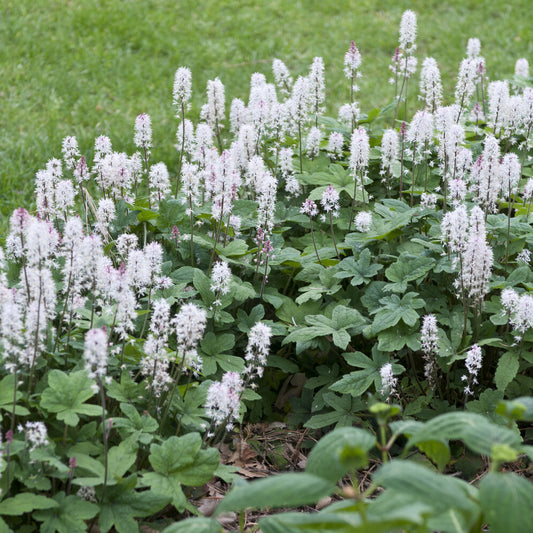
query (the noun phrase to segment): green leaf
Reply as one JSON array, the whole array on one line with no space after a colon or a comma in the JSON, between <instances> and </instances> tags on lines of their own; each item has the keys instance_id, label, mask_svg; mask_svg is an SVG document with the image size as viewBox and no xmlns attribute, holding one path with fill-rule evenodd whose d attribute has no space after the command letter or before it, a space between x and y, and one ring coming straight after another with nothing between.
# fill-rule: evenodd
<instances>
[{"instance_id":1,"label":"green leaf","mask_svg":"<svg viewBox=\"0 0 533 533\"><path fill-rule=\"evenodd\" d=\"M51 370L48 375L48 381L49 387L43 391L41 399L41 407L52 413L57 413L58 420L64 421L66 425L75 426L79 423L79 415L97 416L102 414L102 410L99 406L85 403L85 401L94 396L95 392L92 388L94 384L85 371L83 370L67 374L59 370Z\"/></svg>"},{"instance_id":2,"label":"green leaf","mask_svg":"<svg viewBox=\"0 0 533 533\"><path fill-rule=\"evenodd\" d=\"M8 373L0 382L0 409L7 411L11 413L13 406L14 382L14 374ZM17 404L15 408L15 414L19 416L26 416L31 413L25 407L18 405L18 401L22 396L22 392L18 389L16 395Z\"/></svg>"},{"instance_id":3,"label":"green leaf","mask_svg":"<svg viewBox=\"0 0 533 533\"><path fill-rule=\"evenodd\" d=\"M269 355L267 361L267 367L278 368L287 374L296 374L299 370L299 366L293 362L283 357L275 355Z\"/></svg>"},{"instance_id":4,"label":"green leaf","mask_svg":"<svg viewBox=\"0 0 533 533\"><path fill-rule=\"evenodd\" d=\"M271 476L257 481L240 483L233 487L216 509L215 515L230 511L239 512L249 508L254 509L281 508L315 503L323 497L332 493L336 486L329 481L317 476L307 473L285 473Z\"/></svg>"},{"instance_id":5,"label":"green leaf","mask_svg":"<svg viewBox=\"0 0 533 533\"><path fill-rule=\"evenodd\" d=\"M367 454L376 442L375 436L360 428L344 427L335 429L320 440L311 451L306 464L305 471L318 476L334 483L338 481L347 473L367 465Z\"/></svg>"},{"instance_id":6,"label":"green leaf","mask_svg":"<svg viewBox=\"0 0 533 533\"><path fill-rule=\"evenodd\" d=\"M35 510L44 509L49 509L58 507L58 503L52 499L42 495L30 493L20 493L15 496L4 500L0 504L0 515L7 515L16 516L31 512Z\"/></svg>"},{"instance_id":7,"label":"green leaf","mask_svg":"<svg viewBox=\"0 0 533 533\"><path fill-rule=\"evenodd\" d=\"M219 251L219 255L225 257L234 257L241 256L246 254L248 250L248 246L244 240L240 239L235 239L228 244Z\"/></svg>"},{"instance_id":8,"label":"green leaf","mask_svg":"<svg viewBox=\"0 0 533 533\"><path fill-rule=\"evenodd\" d=\"M99 504L100 510L98 523L102 533L106 533L114 526L118 533L129 533L137 531L139 527L135 518L151 516L169 504L170 498L164 495L156 494L151 491L139 492L132 490L136 483L136 476L130 476L122 484L106 488L105 494L103 502Z\"/></svg>"},{"instance_id":9,"label":"green leaf","mask_svg":"<svg viewBox=\"0 0 533 533\"><path fill-rule=\"evenodd\" d=\"M333 384L330 388L331 391L339 392L345 394L350 394L354 397L359 397L367 390L374 381L376 377L376 371L373 367L365 370L355 371L346 375L340 380Z\"/></svg>"},{"instance_id":10,"label":"green leaf","mask_svg":"<svg viewBox=\"0 0 533 533\"><path fill-rule=\"evenodd\" d=\"M401 293L406 291L408 282L413 281L421 281L433 267L437 261L428 257L412 255L404 252L399 256L398 260L386 269L385 274L387 278L394 283L387 288L394 292Z\"/></svg>"},{"instance_id":11,"label":"green leaf","mask_svg":"<svg viewBox=\"0 0 533 533\"><path fill-rule=\"evenodd\" d=\"M299 328L294 330L284 339L283 344L291 342L302 342L309 341L317 337L331 336L335 345L345 350L353 334L358 334L366 322L364 318L357 310L338 304L333 310L331 319L322 314L307 316L304 320L312 326Z\"/></svg>"},{"instance_id":12,"label":"green leaf","mask_svg":"<svg viewBox=\"0 0 533 533\"><path fill-rule=\"evenodd\" d=\"M212 305L215 299L215 295L211 289L211 283L208 277L199 269L195 269L193 277L193 284L196 289L199 293L201 297L204 304L208 308Z\"/></svg>"},{"instance_id":13,"label":"green leaf","mask_svg":"<svg viewBox=\"0 0 533 533\"><path fill-rule=\"evenodd\" d=\"M479 509L474 500L476 493L476 489L460 479L436 473L423 466L407 460L394 460L382 466L374 477L373 482L384 487L388 490L408 496L414 501L429 505L435 510L436 518L435 522L440 525L448 523L450 519L457 522L460 528L453 531L469 531L479 515Z\"/></svg>"},{"instance_id":14,"label":"green leaf","mask_svg":"<svg viewBox=\"0 0 533 533\"><path fill-rule=\"evenodd\" d=\"M517 375L519 367L519 360L518 355L512 352L505 352L499 359L494 378L494 382L498 390L504 392L507 387L515 377Z\"/></svg>"},{"instance_id":15,"label":"green leaf","mask_svg":"<svg viewBox=\"0 0 533 533\"><path fill-rule=\"evenodd\" d=\"M123 441L117 446L110 448L108 452L108 483L113 484L113 481L117 483L121 481L124 476L135 462L137 455L138 444L127 441Z\"/></svg>"},{"instance_id":16,"label":"green leaf","mask_svg":"<svg viewBox=\"0 0 533 533\"><path fill-rule=\"evenodd\" d=\"M201 343L201 347L203 352L207 355L211 356L215 356L220 353L230 350L234 347L235 343L235 339L234 335L229 333L218 335L212 332L208 332L205 336Z\"/></svg>"},{"instance_id":17,"label":"green leaf","mask_svg":"<svg viewBox=\"0 0 533 533\"><path fill-rule=\"evenodd\" d=\"M520 397L513 400L501 401L496 410L497 413L503 415L507 414L507 416L512 415L515 420L527 421L529 422L533 421L533 397Z\"/></svg>"},{"instance_id":18,"label":"green leaf","mask_svg":"<svg viewBox=\"0 0 533 533\"><path fill-rule=\"evenodd\" d=\"M194 517L173 524L165 528L161 533L223 533L224 531L220 524L216 520L203 517Z\"/></svg>"},{"instance_id":19,"label":"green leaf","mask_svg":"<svg viewBox=\"0 0 533 533\"><path fill-rule=\"evenodd\" d=\"M449 463L451 456L449 446L445 443L440 441L434 440L427 440L417 444L417 447L424 453L437 465L438 469L442 472L447 464Z\"/></svg>"},{"instance_id":20,"label":"green leaf","mask_svg":"<svg viewBox=\"0 0 533 533\"><path fill-rule=\"evenodd\" d=\"M378 348L384 352L393 352L401 350L406 345L413 350L420 350L420 332L416 329L411 328L406 326L400 322L393 327L387 329L382 331L378 334Z\"/></svg>"},{"instance_id":21,"label":"green leaf","mask_svg":"<svg viewBox=\"0 0 533 533\"><path fill-rule=\"evenodd\" d=\"M494 444L506 444L512 447L519 448L521 441L520 436L510 429L494 424L479 414L467 412L454 412L440 415L426 422L423 427L413 432L406 446L406 450L413 446L424 442L437 440L446 443L450 440L462 440L473 451L480 454L490 456Z\"/></svg>"},{"instance_id":22,"label":"green leaf","mask_svg":"<svg viewBox=\"0 0 533 533\"><path fill-rule=\"evenodd\" d=\"M227 333L218 335L209 331L201 342L201 351L204 355L203 358L205 367L203 370L204 375L210 375L215 373L216 369L215 361L224 371L234 371L241 372L244 367L244 360L240 357L238 357L225 353L233 348L235 343L235 338L233 334Z\"/></svg>"},{"instance_id":23,"label":"green leaf","mask_svg":"<svg viewBox=\"0 0 533 533\"><path fill-rule=\"evenodd\" d=\"M335 273L335 277L340 279L351 278L350 281L351 285L356 286L363 284L368 284L370 281L383 267L381 264L371 263L372 256L369 249L364 249L360 254L357 262L353 256L345 258L338 264L338 272Z\"/></svg>"},{"instance_id":24,"label":"green leaf","mask_svg":"<svg viewBox=\"0 0 533 533\"><path fill-rule=\"evenodd\" d=\"M57 502L58 506L53 508L34 512L32 515L35 519L42 522L40 529L41 533L52 533L56 531L60 533L82 533L87 531L87 525L85 521L94 517L98 512L98 506L82 499L74 495L66 496L64 492L59 492L53 498Z\"/></svg>"},{"instance_id":25,"label":"green leaf","mask_svg":"<svg viewBox=\"0 0 533 533\"><path fill-rule=\"evenodd\" d=\"M142 476L143 485L150 487L155 494L161 494L167 496L171 499L171 503L179 512L183 512L186 508L187 500L184 494L179 481L175 476L169 476L156 472L148 472Z\"/></svg>"},{"instance_id":26,"label":"green leaf","mask_svg":"<svg viewBox=\"0 0 533 533\"><path fill-rule=\"evenodd\" d=\"M401 320L406 324L410 326L414 326L419 316L415 310L424 306L425 304L424 300L417 298L418 294L413 292L409 292L403 296L401 301L398 295L394 294L379 300L383 307L377 312L372 325L372 334L374 335L386 329L395 325Z\"/></svg>"},{"instance_id":27,"label":"green leaf","mask_svg":"<svg viewBox=\"0 0 533 533\"><path fill-rule=\"evenodd\" d=\"M121 375L120 383L116 380L112 380L106 387L107 395L112 398L120 402L131 403L138 403L140 398L144 398L144 387L140 384L135 382L130 375L128 371L124 370Z\"/></svg>"},{"instance_id":28,"label":"green leaf","mask_svg":"<svg viewBox=\"0 0 533 533\"><path fill-rule=\"evenodd\" d=\"M513 473L502 473L490 472L481 480L479 487L479 498L485 521L489 524L491 533L523 532L529 531L533 522L533 486L531 482Z\"/></svg>"},{"instance_id":29,"label":"green leaf","mask_svg":"<svg viewBox=\"0 0 533 533\"><path fill-rule=\"evenodd\" d=\"M182 437L170 437L160 445L151 444L149 461L155 471L168 477L173 476L179 483L192 486L204 484L211 479L219 463L219 451L213 448L201 449L202 439L199 433L190 433Z\"/></svg>"}]
</instances>

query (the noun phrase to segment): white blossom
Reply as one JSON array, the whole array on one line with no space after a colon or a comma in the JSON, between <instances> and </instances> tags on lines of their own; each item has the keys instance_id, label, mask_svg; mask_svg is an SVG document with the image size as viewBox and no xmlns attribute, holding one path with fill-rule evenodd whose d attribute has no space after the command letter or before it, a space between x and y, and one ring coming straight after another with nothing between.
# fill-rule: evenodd
<instances>
[{"instance_id":1,"label":"white blossom","mask_svg":"<svg viewBox=\"0 0 533 533\"><path fill-rule=\"evenodd\" d=\"M344 142L344 136L342 133L334 131L335 132L331 132L328 138L328 143L326 149L330 158L334 160L338 159L342 157Z\"/></svg>"},{"instance_id":2,"label":"white blossom","mask_svg":"<svg viewBox=\"0 0 533 533\"><path fill-rule=\"evenodd\" d=\"M195 371L199 371L203 365L200 357L197 352L197 347L204 334L207 318L206 312L193 303L189 303L183 305L177 315L172 319L171 323L175 327L177 346L177 354L178 358L183 359L183 363L186 368L191 368Z\"/></svg>"},{"instance_id":3,"label":"white blossom","mask_svg":"<svg viewBox=\"0 0 533 533\"><path fill-rule=\"evenodd\" d=\"M152 144L152 134L151 119L149 115L142 113L136 117L135 123L134 142L135 146L145 151L146 155L149 155L149 151Z\"/></svg>"},{"instance_id":4,"label":"white blossom","mask_svg":"<svg viewBox=\"0 0 533 533\"><path fill-rule=\"evenodd\" d=\"M372 222L372 213L370 212L362 211L357 214L354 221L355 227L358 231L364 233L368 232L371 226Z\"/></svg>"},{"instance_id":5,"label":"white blossom","mask_svg":"<svg viewBox=\"0 0 533 533\"><path fill-rule=\"evenodd\" d=\"M309 132L307 137L306 146L306 156L312 159L318 156L320 147L321 135L322 135L320 129L316 127L312 127Z\"/></svg>"},{"instance_id":6,"label":"white blossom","mask_svg":"<svg viewBox=\"0 0 533 533\"><path fill-rule=\"evenodd\" d=\"M85 341L84 354L85 366L90 378L96 378L101 379L105 377L107 372L108 356L108 338L106 330L103 328L98 328L96 329L90 329L85 336Z\"/></svg>"},{"instance_id":7,"label":"white blossom","mask_svg":"<svg viewBox=\"0 0 533 533\"><path fill-rule=\"evenodd\" d=\"M228 293L229 291L231 279L231 270L227 262L223 261L216 261L213 265L211 273L211 290L217 295L221 294L224 295Z\"/></svg>"},{"instance_id":8,"label":"white blossom","mask_svg":"<svg viewBox=\"0 0 533 533\"><path fill-rule=\"evenodd\" d=\"M528 60L524 58L521 58L516 61L515 66L515 75L521 77L528 78L529 76L529 65Z\"/></svg>"},{"instance_id":9,"label":"white blossom","mask_svg":"<svg viewBox=\"0 0 533 533\"><path fill-rule=\"evenodd\" d=\"M177 117L181 116L182 109L181 108L186 106L192 95L192 78L190 69L186 67L181 67L176 70L173 89L173 102L177 109Z\"/></svg>"},{"instance_id":10,"label":"white blossom","mask_svg":"<svg viewBox=\"0 0 533 533\"><path fill-rule=\"evenodd\" d=\"M228 372L223 375L222 380L212 383L208 389L205 408L206 414L216 429L225 422L227 431L233 429L235 421L239 419L240 401L244 388L241 376L235 372Z\"/></svg>"},{"instance_id":11,"label":"white blossom","mask_svg":"<svg viewBox=\"0 0 533 533\"><path fill-rule=\"evenodd\" d=\"M170 180L168 171L165 163L161 162L151 166L149 173L149 183L152 201L157 202L161 201L170 191Z\"/></svg>"},{"instance_id":12,"label":"white blossom","mask_svg":"<svg viewBox=\"0 0 533 533\"><path fill-rule=\"evenodd\" d=\"M380 369L381 387L380 392L386 399L388 401L390 397L396 393L396 389L398 381L398 379L394 377L393 372L392 365L389 363L385 363Z\"/></svg>"},{"instance_id":13,"label":"white blossom","mask_svg":"<svg viewBox=\"0 0 533 533\"><path fill-rule=\"evenodd\" d=\"M261 377L269 354L272 331L270 327L258 321L250 330L245 355L246 366L244 372L246 374L253 378L254 376Z\"/></svg>"}]
</instances>

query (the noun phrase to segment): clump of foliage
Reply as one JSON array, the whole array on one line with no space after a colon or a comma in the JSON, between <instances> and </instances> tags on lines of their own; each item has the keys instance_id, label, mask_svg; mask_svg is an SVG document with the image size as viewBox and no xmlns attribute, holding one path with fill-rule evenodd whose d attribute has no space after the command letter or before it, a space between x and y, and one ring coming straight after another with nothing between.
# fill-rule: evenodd
<instances>
[{"instance_id":1,"label":"clump of foliage","mask_svg":"<svg viewBox=\"0 0 533 533\"><path fill-rule=\"evenodd\" d=\"M520 60L514 80L488 82L478 40L472 38L461 66L454 99L444 107L438 64L431 57L423 61L420 86L422 108L409 116L405 103L416 69L416 15L408 10L402 18L399 44L391 63L394 100L389 106L362 114L357 103L357 81L364 63L354 42L344 58L350 101L340 107L338 120L324 116L325 87L323 59L316 57L307 76L294 78L280 59L273 62L274 85L258 72L252 76L248 103L234 98L227 121L224 85L218 78L209 82L199 124L190 122L191 77L188 68L177 69L173 91L177 120L176 161L173 168L151 160L151 118L144 113L135 120L133 155L113 151L110 138L98 136L91 157L82 155L75 137L64 138L61 159L52 159L36 174L36 213L15 209L0 260L0 339L3 363L0 396L3 416L1 529L81 532L97 523L101 531L136 531L139 519L164 516L177 522L166 531L219 531L218 522L207 518L178 519L198 512L190 500L191 490L216 476L232 482L236 470L220 464L217 446L245 418L288 417L290 423L315 430L337 427L314 446L304 473L288 473L243 486L237 483L216 512L303 505L340 492L345 498L316 514L284 513L261 520L260 529L268 533L306 530L369 531L409 530L478 531L488 522L494 531L523 530L530 524L533 492L528 480L499 470L506 463L533 458L529 431L519 423L533 420L530 376L533 321L530 213L533 185L529 154L533 104L527 62ZM276 384L296 372L306 378L301 392L276 413L272 407ZM489 463L488 472L476 486L448 474L473 464L479 455ZM378 466L366 485L357 479L371 458ZM340 490L336 484L348 474L352 482Z\"/></svg>"}]
</instances>

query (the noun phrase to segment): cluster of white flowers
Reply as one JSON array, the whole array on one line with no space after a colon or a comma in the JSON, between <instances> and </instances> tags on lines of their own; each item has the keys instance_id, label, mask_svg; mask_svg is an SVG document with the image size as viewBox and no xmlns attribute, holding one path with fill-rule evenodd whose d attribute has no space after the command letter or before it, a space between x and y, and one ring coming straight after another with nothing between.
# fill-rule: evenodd
<instances>
[{"instance_id":1,"label":"cluster of white flowers","mask_svg":"<svg viewBox=\"0 0 533 533\"><path fill-rule=\"evenodd\" d=\"M467 382L464 389L465 396L473 395L472 385L477 384L478 380L477 376L482 366L482 349L475 343L470 350L466 353L465 365L469 375L464 375L460 378L464 381Z\"/></svg>"},{"instance_id":2,"label":"cluster of white flowers","mask_svg":"<svg viewBox=\"0 0 533 533\"><path fill-rule=\"evenodd\" d=\"M527 59L525 58L521 58L516 61L515 66L515 75L521 77L528 78L529 76L529 64Z\"/></svg>"},{"instance_id":3,"label":"cluster of white flowers","mask_svg":"<svg viewBox=\"0 0 533 533\"><path fill-rule=\"evenodd\" d=\"M203 337L206 325L207 317L206 311L191 303L183 305L177 315L172 319L171 323L175 327L177 346L177 354L178 358L183 359L183 364L185 368L190 368L194 371L199 371L202 366L202 361L197 351L198 344Z\"/></svg>"},{"instance_id":4,"label":"cluster of white flowers","mask_svg":"<svg viewBox=\"0 0 533 533\"><path fill-rule=\"evenodd\" d=\"M173 89L173 102L177 109L177 116L181 116L181 108L186 106L190 99L192 94L192 78L190 69L186 67L181 67L176 71Z\"/></svg>"},{"instance_id":5,"label":"cluster of white flowers","mask_svg":"<svg viewBox=\"0 0 533 533\"><path fill-rule=\"evenodd\" d=\"M331 214L332 217L338 217L340 209L339 200L339 192L330 184L323 192L320 202L324 211L327 213Z\"/></svg>"},{"instance_id":6,"label":"cluster of white flowers","mask_svg":"<svg viewBox=\"0 0 533 533\"><path fill-rule=\"evenodd\" d=\"M424 100L426 111L433 113L441 106L442 96L442 85L440 73L436 60L430 57L427 57L422 64L420 86L420 98Z\"/></svg>"},{"instance_id":7,"label":"cluster of white flowers","mask_svg":"<svg viewBox=\"0 0 533 533\"><path fill-rule=\"evenodd\" d=\"M153 306L153 311L150 324L150 331L144 345L144 350L146 354L142 361L141 374L149 379L148 386L153 392L156 398L160 398L161 394L167 389L172 380L168 372L169 363L167 352L169 330L168 326L170 322L170 306L165 299L159 299L154 301Z\"/></svg>"},{"instance_id":8,"label":"cluster of white flowers","mask_svg":"<svg viewBox=\"0 0 533 533\"><path fill-rule=\"evenodd\" d=\"M360 110L359 106L357 102L343 104L339 109L338 118L339 122L351 128L354 128L359 120L360 114Z\"/></svg>"},{"instance_id":9,"label":"cluster of white flowers","mask_svg":"<svg viewBox=\"0 0 533 533\"><path fill-rule=\"evenodd\" d=\"M47 429L44 423L39 421L35 422L29 421L25 423L25 426L19 425L17 429L21 432L24 432L26 440L30 445L30 452L41 446L45 446L49 445Z\"/></svg>"},{"instance_id":10,"label":"cluster of white flowers","mask_svg":"<svg viewBox=\"0 0 533 533\"><path fill-rule=\"evenodd\" d=\"M421 196L420 200L420 204L423 208L430 209L434 209L437 203L437 198L436 194L432 193L422 193Z\"/></svg>"},{"instance_id":11,"label":"cluster of white flowers","mask_svg":"<svg viewBox=\"0 0 533 533\"><path fill-rule=\"evenodd\" d=\"M151 117L144 112L136 117L135 123L134 134L134 144L145 152L146 156L148 156L152 143L152 136Z\"/></svg>"},{"instance_id":12,"label":"cluster of white flowers","mask_svg":"<svg viewBox=\"0 0 533 533\"><path fill-rule=\"evenodd\" d=\"M391 63L389 67L395 76L388 81L393 84L398 84L398 77L401 76L405 79L409 78L416 72L417 60L414 54L416 50L417 18L415 13L411 10L407 10L403 13L400 25L399 46L393 55Z\"/></svg>"},{"instance_id":13,"label":"cluster of white flowers","mask_svg":"<svg viewBox=\"0 0 533 533\"><path fill-rule=\"evenodd\" d=\"M328 138L328 143L326 147L326 151L327 151L330 158L334 160L339 159L342 155L344 143L344 135L339 132L331 132Z\"/></svg>"},{"instance_id":14,"label":"cluster of white flowers","mask_svg":"<svg viewBox=\"0 0 533 533\"><path fill-rule=\"evenodd\" d=\"M318 214L318 208L315 202L309 199L306 199L303 203L300 209L300 213L305 214L312 218Z\"/></svg>"},{"instance_id":15,"label":"cluster of white flowers","mask_svg":"<svg viewBox=\"0 0 533 533\"><path fill-rule=\"evenodd\" d=\"M435 386L436 372L437 374L438 368L436 361L436 357L439 352L438 344L439 338L436 316L432 314L424 315L421 331L421 338L420 338L423 354L424 352L423 358L425 363L424 368L424 374L427 381L431 387Z\"/></svg>"},{"instance_id":16,"label":"cluster of white flowers","mask_svg":"<svg viewBox=\"0 0 533 533\"><path fill-rule=\"evenodd\" d=\"M457 289L464 291L470 305L473 306L480 304L483 300L489 289L489 281L492 273L493 261L493 252L487 241L485 224L483 211L478 207L474 205L469 220L469 230L464 252L462 259L462 268L455 285Z\"/></svg>"},{"instance_id":17,"label":"cluster of white flowers","mask_svg":"<svg viewBox=\"0 0 533 533\"><path fill-rule=\"evenodd\" d=\"M223 261L218 261L213 264L211 275L211 289L216 296L216 299L213 305L220 305L219 296L227 294L229 292L231 280L231 270L227 262Z\"/></svg>"},{"instance_id":18,"label":"cluster of white flowers","mask_svg":"<svg viewBox=\"0 0 533 533\"><path fill-rule=\"evenodd\" d=\"M76 137L72 136L68 136L63 139L62 148L63 160L67 169L74 169L78 162L78 160L81 156L79 149L78 144Z\"/></svg>"},{"instance_id":19,"label":"cluster of white flowers","mask_svg":"<svg viewBox=\"0 0 533 533\"><path fill-rule=\"evenodd\" d=\"M288 69L284 63L279 59L274 58L272 65L272 69L275 81L282 94L289 95L293 84L293 80Z\"/></svg>"},{"instance_id":20,"label":"cluster of white flowers","mask_svg":"<svg viewBox=\"0 0 533 533\"><path fill-rule=\"evenodd\" d=\"M220 123L225 119L225 88L219 78L215 78L215 80L209 80L207 84L207 104L202 105L201 114L201 118L206 121L208 125L216 130L220 127Z\"/></svg>"},{"instance_id":21,"label":"cluster of white flowers","mask_svg":"<svg viewBox=\"0 0 533 533\"><path fill-rule=\"evenodd\" d=\"M372 222L372 213L368 211L360 211L355 217L354 223L356 229L360 232L364 233L368 232L371 226Z\"/></svg>"},{"instance_id":22,"label":"cluster of white flowers","mask_svg":"<svg viewBox=\"0 0 533 533\"><path fill-rule=\"evenodd\" d=\"M227 430L232 430L234 426L235 421L239 419L240 403L241 396L244 388L242 378L237 372L227 372L223 376L221 381L217 381L211 384L208 390L205 407L206 414L215 428L225 424ZM211 437L214 434L210 433Z\"/></svg>"},{"instance_id":23,"label":"cluster of white flowers","mask_svg":"<svg viewBox=\"0 0 533 533\"><path fill-rule=\"evenodd\" d=\"M513 328L518 332L517 340L523 339L525 332L529 329L533 328L533 296L527 293L519 294L512 288L502 290L501 301L503 307L507 312L509 316L509 322Z\"/></svg>"},{"instance_id":24,"label":"cluster of white flowers","mask_svg":"<svg viewBox=\"0 0 533 533\"><path fill-rule=\"evenodd\" d=\"M355 42L351 40L350 48L346 53L344 57L344 72L346 76L351 82L351 91L354 92L358 91L358 87L356 81L361 75L359 71L360 65L361 67L362 58L360 53L356 46Z\"/></svg>"},{"instance_id":25,"label":"cluster of white flowers","mask_svg":"<svg viewBox=\"0 0 533 533\"><path fill-rule=\"evenodd\" d=\"M258 321L250 330L248 342L245 353L246 366L244 372L247 375L252 379L254 376L261 377L269 354L272 331L270 327Z\"/></svg>"},{"instance_id":26,"label":"cluster of white flowers","mask_svg":"<svg viewBox=\"0 0 533 533\"><path fill-rule=\"evenodd\" d=\"M170 180L168 170L165 163L161 162L151 166L149 173L149 183L151 199L155 202L160 202L170 191Z\"/></svg>"},{"instance_id":27,"label":"cluster of white flowers","mask_svg":"<svg viewBox=\"0 0 533 533\"><path fill-rule=\"evenodd\" d=\"M96 378L100 380L106 377L108 361L108 338L107 331L103 328L96 328L88 331L85 336L84 358L85 362L85 368L91 378Z\"/></svg>"},{"instance_id":28,"label":"cluster of white flowers","mask_svg":"<svg viewBox=\"0 0 533 533\"><path fill-rule=\"evenodd\" d=\"M317 117L321 115L324 111L325 91L324 66L323 59L320 57L315 57L310 68L309 79L309 96L311 107L311 112Z\"/></svg>"},{"instance_id":29,"label":"cluster of white flowers","mask_svg":"<svg viewBox=\"0 0 533 533\"><path fill-rule=\"evenodd\" d=\"M312 127L309 131L307 138L306 147L306 154L311 160L319 155L320 143L322 135L321 130L317 127Z\"/></svg>"},{"instance_id":30,"label":"cluster of white flowers","mask_svg":"<svg viewBox=\"0 0 533 533\"><path fill-rule=\"evenodd\" d=\"M398 382L398 378L394 377L392 366L390 363L385 363L380 369L381 387L380 392L387 402L396 393L396 389Z\"/></svg>"}]
</instances>

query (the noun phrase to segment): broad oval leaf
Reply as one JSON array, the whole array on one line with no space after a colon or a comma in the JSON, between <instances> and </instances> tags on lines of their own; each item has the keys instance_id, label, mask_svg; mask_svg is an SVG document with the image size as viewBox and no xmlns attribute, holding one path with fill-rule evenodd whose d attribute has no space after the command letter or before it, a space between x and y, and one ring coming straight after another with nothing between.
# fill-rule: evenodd
<instances>
[{"instance_id":1,"label":"broad oval leaf","mask_svg":"<svg viewBox=\"0 0 533 533\"><path fill-rule=\"evenodd\" d=\"M367 465L367 453L376 443L375 436L360 428L348 427L342 427L334 430L322 438L315 446L309 455L305 470L310 473L332 482L338 481L348 472Z\"/></svg>"},{"instance_id":2,"label":"broad oval leaf","mask_svg":"<svg viewBox=\"0 0 533 533\"><path fill-rule=\"evenodd\" d=\"M239 512L249 508L253 509L280 508L296 506L315 503L335 490L334 483L312 474L304 472L305 473L289 473L279 474L252 482L244 482L233 487L216 509L215 515L231 511Z\"/></svg>"}]
</instances>

